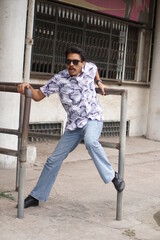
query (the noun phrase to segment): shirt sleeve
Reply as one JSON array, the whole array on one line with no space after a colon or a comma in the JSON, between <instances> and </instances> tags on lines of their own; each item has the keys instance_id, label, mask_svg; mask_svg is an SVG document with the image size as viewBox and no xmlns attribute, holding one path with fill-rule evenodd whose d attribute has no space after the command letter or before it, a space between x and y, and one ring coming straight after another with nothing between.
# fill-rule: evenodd
<instances>
[{"instance_id":1,"label":"shirt sleeve","mask_svg":"<svg viewBox=\"0 0 160 240\"><path fill-rule=\"evenodd\" d=\"M97 66L93 63L91 62L87 62L85 68L86 68L86 72L94 78L95 78L97 70Z\"/></svg>"},{"instance_id":2,"label":"shirt sleeve","mask_svg":"<svg viewBox=\"0 0 160 240\"><path fill-rule=\"evenodd\" d=\"M40 88L40 89L45 96L49 97L50 95L54 93L59 92L58 80L58 76L57 74L49 80L45 85Z\"/></svg>"}]
</instances>

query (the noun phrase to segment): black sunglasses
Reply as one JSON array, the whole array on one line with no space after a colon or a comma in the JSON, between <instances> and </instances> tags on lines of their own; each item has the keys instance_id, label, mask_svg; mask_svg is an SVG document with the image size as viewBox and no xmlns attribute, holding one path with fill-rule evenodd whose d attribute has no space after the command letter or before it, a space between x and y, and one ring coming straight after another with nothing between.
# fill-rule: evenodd
<instances>
[{"instance_id":1,"label":"black sunglasses","mask_svg":"<svg viewBox=\"0 0 160 240\"><path fill-rule=\"evenodd\" d=\"M79 61L80 62L82 61L80 60L73 59L75 60L66 59L66 64L69 65L70 65L72 61L73 65L78 65Z\"/></svg>"}]
</instances>

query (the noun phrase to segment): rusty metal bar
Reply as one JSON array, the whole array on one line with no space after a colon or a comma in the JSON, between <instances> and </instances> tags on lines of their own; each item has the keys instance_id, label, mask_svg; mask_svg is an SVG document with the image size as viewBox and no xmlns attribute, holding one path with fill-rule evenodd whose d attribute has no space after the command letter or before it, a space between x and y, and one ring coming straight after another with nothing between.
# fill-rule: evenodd
<instances>
[{"instance_id":1,"label":"rusty metal bar","mask_svg":"<svg viewBox=\"0 0 160 240\"><path fill-rule=\"evenodd\" d=\"M50 134L38 132L35 132L29 131L28 134L29 137L36 137L43 138L56 139L54 140L58 139L56 140L60 139L61 136L60 135Z\"/></svg>"},{"instance_id":2,"label":"rusty metal bar","mask_svg":"<svg viewBox=\"0 0 160 240\"><path fill-rule=\"evenodd\" d=\"M119 137L120 143L119 153L118 166L118 172L123 179L124 177L124 167L125 157L126 139L126 125L127 107L127 93L128 92L124 91L121 97L121 106L120 123L120 139ZM122 220L122 215L123 201L123 192L119 193L117 191L117 203L116 216L116 220Z\"/></svg>"},{"instance_id":3,"label":"rusty metal bar","mask_svg":"<svg viewBox=\"0 0 160 240\"><path fill-rule=\"evenodd\" d=\"M119 143L114 143L102 141L100 141L101 145L104 147L112 148L117 149L119 150L120 146Z\"/></svg>"},{"instance_id":4,"label":"rusty metal bar","mask_svg":"<svg viewBox=\"0 0 160 240\"><path fill-rule=\"evenodd\" d=\"M24 112L24 104L25 98L24 100L24 95L21 94L20 97L20 101L19 116L19 127L18 131L20 134L18 136L18 150L20 153L21 144L22 136L21 132L22 133L23 118ZM20 154L17 158L16 173L16 187L15 185L16 191L18 191L19 187L19 183L20 167Z\"/></svg>"},{"instance_id":5,"label":"rusty metal bar","mask_svg":"<svg viewBox=\"0 0 160 240\"><path fill-rule=\"evenodd\" d=\"M58 139L62 136L58 135L50 134L38 132L30 131L28 131L28 136L31 137L47 138L56 139ZM22 129L21 131L13 129L0 128L0 133L12 135L15 135L20 136L22 133Z\"/></svg>"},{"instance_id":6,"label":"rusty metal bar","mask_svg":"<svg viewBox=\"0 0 160 240\"><path fill-rule=\"evenodd\" d=\"M3 154L17 157L19 155L18 151L9 149L3 148L0 147L0 153Z\"/></svg>"},{"instance_id":7,"label":"rusty metal bar","mask_svg":"<svg viewBox=\"0 0 160 240\"><path fill-rule=\"evenodd\" d=\"M106 95L122 95L125 90L121 89L119 90L115 89L111 89L105 88L105 91ZM101 90L98 88L96 88L96 93L98 94L102 94Z\"/></svg>"},{"instance_id":8,"label":"rusty metal bar","mask_svg":"<svg viewBox=\"0 0 160 240\"><path fill-rule=\"evenodd\" d=\"M13 82L15 83L7 82L9 83L0 82L0 91L16 92L17 92L17 87L19 83ZM126 91L122 89L117 89L105 88L105 91L106 95L121 95ZM38 89L44 85L42 84L31 84L33 83L29 84L34 88ZM98 94L102 94L101 90L98 88L96 88L96 93Z\"/></svg>"},{"instance_id":9,"label":"rusty metal bar","mask_svg":"<svg viewBox=\"0 0 160 240\"><path fill-rule=\"evenodd\" d=\"M25 100L24 109L25 109L23 118L22 137L20 151L20 167L19 178L19 182L18 201L18 206L17 217L19 218L23 218L24 216L24 191L25 181L26 163L26 157L28 138L28 131L29 123L30 111L32 94L31 90L26 88L25 91Z\"/></svg>"},{"instance_id":10,"label":"rusty metal bar","mask_svg":"<svg viewBox=\"0 0 160 240\"><path fill-rule=\"evenodd\" d=\"M8 86L18 86L18 84L22 83L20 82L0 82L0 86L4 86L7 87L6 93L7 92L11 92L13 91L8 91Z\"/></svg>"},{"instance_id":11,"label":"rusty metal bar","mask_svg":"<svg viewBox=\"0 0 160 240\"><path fill-rule=\"evenodd\" d=\"M7 92L13 92L17 93L17 87L15 86L8 85L4 85L4 82L2 86L0 83L0 91Z\"/></svg>"},{"instance_id":12,"label":"rusty metal bar","mask_svg":"<svg viewBox=\"0 0 160 240\"><path fill-rule=\"evenodd\" d=\"M0 133L6 134L17 135L17 136L20 135L20 132L17 130L12 129L0 128Z\"/></svg>"}]
</instances>

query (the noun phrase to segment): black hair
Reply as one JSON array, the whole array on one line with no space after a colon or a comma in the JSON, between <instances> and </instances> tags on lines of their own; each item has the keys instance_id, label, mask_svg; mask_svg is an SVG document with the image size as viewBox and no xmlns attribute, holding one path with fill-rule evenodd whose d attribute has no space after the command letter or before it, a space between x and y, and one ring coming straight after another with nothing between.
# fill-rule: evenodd
<instances>
[{"instance_id":1,"label":"black hair","mask_svg":"<svg viewBox=\"0 0 160 240\"><path fill-rule=\"evenodd\" d=\"M85 62L85 56L84 52L81 48L74 46L72 47L68 47L70 48L66 49L65 54L66 60L68 55L68 54L73 53L79 54L81 58L82 63L84 60Z\"/></svg>"}]
</instances>

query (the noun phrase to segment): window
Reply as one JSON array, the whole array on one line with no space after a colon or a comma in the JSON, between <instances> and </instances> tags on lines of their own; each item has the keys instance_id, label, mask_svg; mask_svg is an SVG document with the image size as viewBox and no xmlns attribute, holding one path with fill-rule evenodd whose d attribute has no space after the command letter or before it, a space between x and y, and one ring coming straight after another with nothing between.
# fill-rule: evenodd
<instances>
[{"instance_id":1,"label":"window","mask_svg":"<svg viewBox=\"0 0 160 240\"><path fill-rule=\"evenodd\" d=\"M37 0L35 8L34 37L34 44L32 50L32 58L31 69L32 73L37 74L53 75L54 74L65 68L65 63L64 52L66 48L73 45L78 46L84 49L86 54L86 60L94 62L97 66L99 71L100 77L104 79L109 79L117 81L148 81L149 70L146 71L146 66L149 67L151 32L146 30L144 38L140 38L141 32L139 25L138 26L103 15L95 13L49 1L41 0ZM141 74L138 70L139 65L145 68L145 73ZM147 52L141 47L147 42ZM145 54L145 58L141 64L140 63L143 54Z\"/></svg>"}]
</instances>

